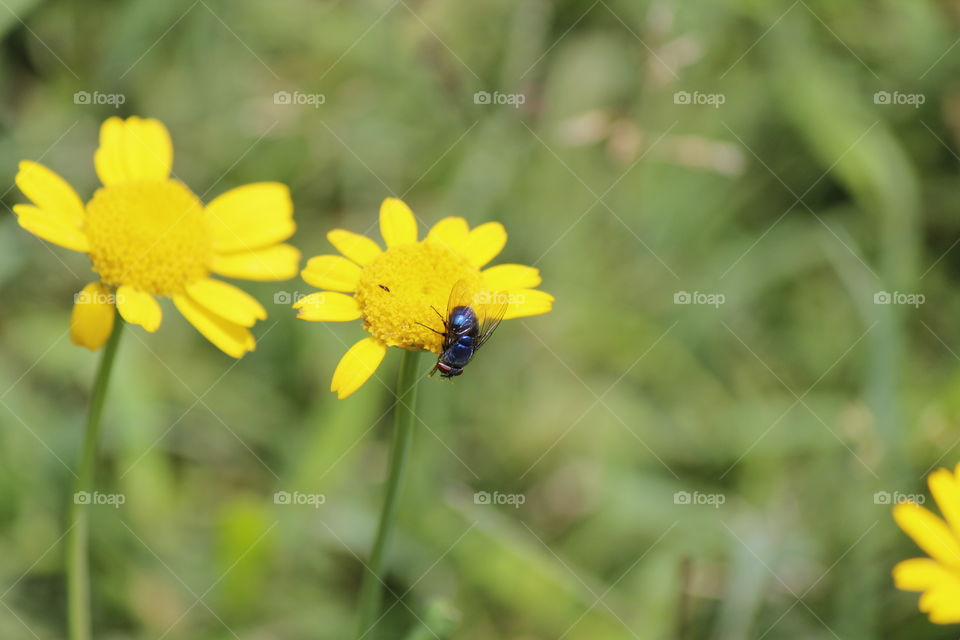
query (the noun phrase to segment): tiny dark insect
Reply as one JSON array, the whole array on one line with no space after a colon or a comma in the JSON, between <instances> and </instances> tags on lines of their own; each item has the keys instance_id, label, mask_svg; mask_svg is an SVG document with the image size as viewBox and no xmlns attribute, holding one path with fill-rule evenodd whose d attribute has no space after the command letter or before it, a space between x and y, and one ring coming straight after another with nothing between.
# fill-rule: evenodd
<instances>
[{"instance_id":1,"label":"tiny dark insect","mask_svg":"<svg viewBox=\"0 0 960 640\"><path fill-rule=\"evenodd\" d=\"M387 286L382 284L378 284L379 287L383 290L389 293L390 291L390 290Z\"/></svg>"},{"instance_id":2,"label":"tiny dark insect","mask_svg":"<svg viewBox=\"0 0 960 640\"><path fill-rule=\"evenodd\" d=\"M476 292L471 291L468 280L460 280L451 289L446 318L435 309L445 329L441 332L419 323L443 337L442 350L437 362L429 375L439 370L442 378L450 378L461 375L465 366L469 363L477 351L489 338L500 323L508 306L506 293Z\"/></svg>"}]
</instances>

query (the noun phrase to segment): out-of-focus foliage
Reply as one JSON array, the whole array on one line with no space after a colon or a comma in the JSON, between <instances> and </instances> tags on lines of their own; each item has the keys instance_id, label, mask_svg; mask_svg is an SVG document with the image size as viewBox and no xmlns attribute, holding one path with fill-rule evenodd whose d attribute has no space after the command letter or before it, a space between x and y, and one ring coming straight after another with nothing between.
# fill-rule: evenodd
<instances>
[{"instance_id":1,"label":"out-of-focus foliage","mask_svg":"<svg viewBox=\"0 0 960 640\"><path fill-rule=\"evenodd\" d=\"M959 158L960 5L951 0L829 2L510 1L144 0L4 0L0 9L0 172L5 206L24 201L12 183L19 159L39 159L90 196L97 185L91 160L100 121L114 114L158 117L171 129L176 149L174 173L204 199L246 182L275 179L291 185L299 228L293 240L308 256L331 252L323 234L334 226L375 234L376 207L388 195L403 196L427 225L446 215L505 222L511 239L500 261L535 264L558 302L552 315L505 323L462 379L424 381L415 451L390 560L388 609L376 635L383 638L934 638L951 636L918 614L915 596L893 590L889 569L918 551L892 524L889 501L924 492L925 473L960 460ZM342 403L326 390L337 359L361 328L297 323L288 302L308 287L293 281L252 287L271 315L258 329L258 350L237 363L220 354L173 312L156 335L133 329L124 336L103 432L98 487L127 501L93 509L94 621L98 639L345 638L351 633L359 578L375 524L389 444L394 353L379 378ZM62 638L64 515L96 356L71 345L66 333L73 294L93 277L85 258L35 240L6 211L0 229L0 638ZM277 491L325 496L321 506L276 504ZM521 506L476 504L477 491L524 497ZM923 304L876 304L879 291L892 299ZM118 93L123 105L99 104Z\"/></svg>"}]
</instances>

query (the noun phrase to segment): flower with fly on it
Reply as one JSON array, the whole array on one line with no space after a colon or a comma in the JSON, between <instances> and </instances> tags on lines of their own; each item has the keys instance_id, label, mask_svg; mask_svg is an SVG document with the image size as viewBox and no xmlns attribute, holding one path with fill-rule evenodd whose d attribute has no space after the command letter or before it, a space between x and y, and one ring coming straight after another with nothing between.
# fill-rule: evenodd
<instances>
[{"instance_id":1,"label":"flower with fly on it","mask_svg":"<svg viewBox=\"0 0 960 640\"><path fill-rule=\"evenodd\" d=\"M44 166L30 161L21 162L15 183L33 203L13 206L21 226L39 237L66 248L87 254L99 279L87 285L76 298L71 321L72 342L92 350L100 349L112 331L116 308L124 320L153 332L161 326L162 310L156 298L169 297L183 316L205 337L230 356L239 357L256 347L250 327L267 316L264 307L246 292L211 275L261 281L284 280L296 275L300 254L294 247L282 243L295 232L292 202L286 185L268 182L244 185L221 194L205 206L182 182L171 178L173 149L168 130L156 119L112 117L103 123L93 163L102 185L86 204L63 178Z\"/></svg>"},{"instance_id":2,"label":"flower with fly on it","mask_svg":"<svg viewBox=\"0 0 960 640\"><path fill-rule=\"evenodd\" d=\"M301 275L307 283L324 290L304 297L295 304L299 318L309 321L348 321L363 319L363 329L372 335L354 344L341 359L334 372L331 387L340 399L346 398L364 384L380 365L389 346L440 353L443 338L428 327L438 325L435 309L444 313L452 287L460 280L467 280L475 291L506 292L510 301L503 317L507 319L544 314L551 310L554 297L537 289L542 280L536 267L514 264L503 264L483 269L506 246L507 234L502 224L493 221L471 229L463 218L449 217L441 220L431 228L425 239L418 241L417 221L409 207L397 198L386 198L380 208L380 231L387 247L384 251L372 240L362 235L339 229L328 232L327 239L343 255L322 255L310 259Z\"/></svg>"},{"instance_id":3,"label":"flower with fly on it","mask_svg":"<svg viewBox=\"0 0 960 640\"><path fill-rule=\"evenodd\" d=\"M942 519L930 511L912 502L899 504L894 508L893 515L899 527L911 537L930 557L904 560L894 567L893 574L896 587L903 590L923 592L919 600L919 609L928 615L931 622L938 624L960 623L960 463L953 473L943 467L929 475L928 486L942 514Z\"/></svg>"}]
</instances>

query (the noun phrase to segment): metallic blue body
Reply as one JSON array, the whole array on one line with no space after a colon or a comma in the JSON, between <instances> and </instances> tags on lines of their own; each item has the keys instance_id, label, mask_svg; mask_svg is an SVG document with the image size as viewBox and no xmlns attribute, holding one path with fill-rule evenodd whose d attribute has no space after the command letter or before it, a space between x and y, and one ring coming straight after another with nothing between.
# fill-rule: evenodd
<instances>
[{"instance_id":1,"label":"metallic blue body","mask_svg":"<svg viewBox=\"0 0 960 640\"><path fill-rule=\"evenodd\" d=\"M471 361L476 349L476 340L479 330L479 324L476 314L472 308L465 306L457 306L451 312L447 321L447 330L438 365L442 377L451 377L462 374L462 369Z\"/></svg>"},{"instance_id":2,"label":"metallic blue body","mask_svg":"<svg viewBox=\"0 0 960 640\"><path fill-rule=\"evenodd\" d=\"M475 349L474 345L475 341L473 336L466 335L458 337L456 342L443 352L441 358L443 362L453 367L462 368L468 364L474 353Z\"/></svg>"},{"instance_id":3,"label":"metallic blue body","mask_svg":"<svg viewBox=\"0 0 960 640\"><path fill-rule=\"evenodd\" d=\"M467 279L461 279L452 286L448 299L446 316L433 307L443 326L441 331L422 323L417 323L440 335L443 339L437 363L431 373L439 371L442 378L451 378L462 374L465 366L471 361L475 354L487 341L502 319L509 303L509 298L505 292L495 293L475 290L475 283Z\"/></svg>"}]
</instances>

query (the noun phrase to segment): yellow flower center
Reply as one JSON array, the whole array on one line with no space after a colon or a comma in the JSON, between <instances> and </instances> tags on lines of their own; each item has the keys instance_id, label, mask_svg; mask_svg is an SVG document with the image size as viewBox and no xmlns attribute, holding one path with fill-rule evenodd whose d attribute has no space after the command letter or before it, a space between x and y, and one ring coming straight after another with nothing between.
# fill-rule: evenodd
<instances>
[{"instance_id":1,"label":"yellow flower center","mask_svg":"<svg viewBox=\"0 0 960 640\"><path fill-rule=\"evenodd\" d=\"M440 353L443 338L427 327L442 331L443 325L434 308L445 318L450 291L455 283L462 279L469 279L473 288L480 289L482 277L477 269L461 255L442 245L424 242L391 247L364 267L355 295L364 321L364 329L387 345L414 350L425 350Z\"/></svg>"},{"instance_id":2,"label":"yellow flower center","mask_svg":"<svg viewBox=\"0 0 960 640\"><path fill-rule=\"evenodd\" d=\"M205 220L203 204L188 188L175 180L125 183L98 189L87 206L84 222L84 231L90 243L89 253L94 269L105 283L112 286L128 285L158 296L172 296L182 293L186 285L208 275L212 249L211 241Z\"/></svg>"}]
</instances>

